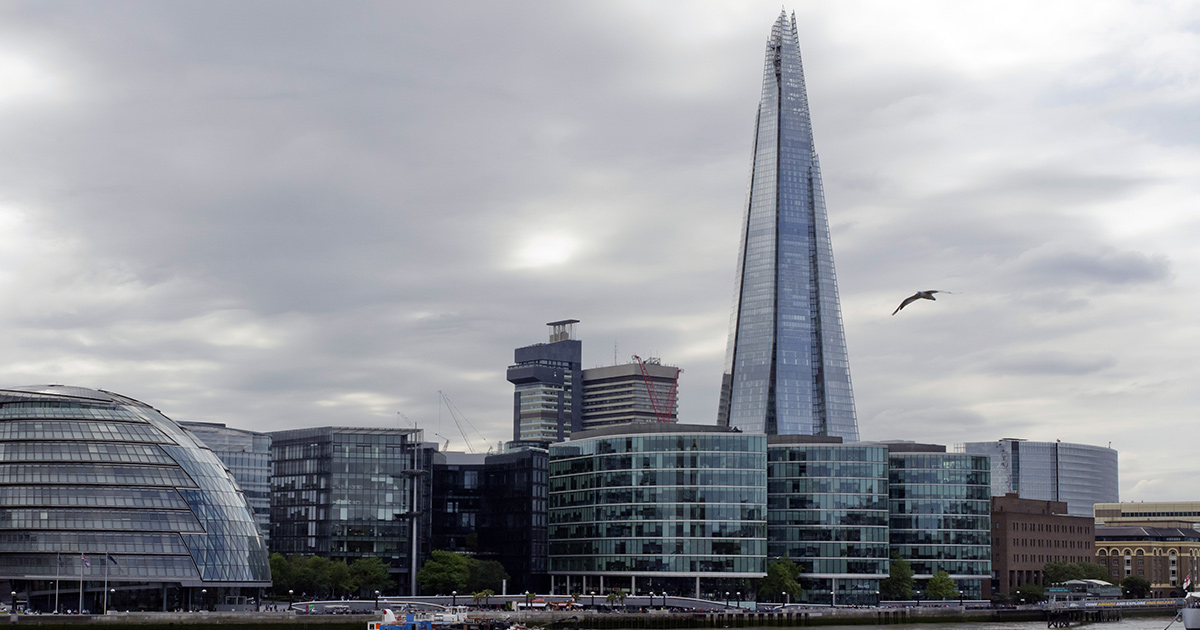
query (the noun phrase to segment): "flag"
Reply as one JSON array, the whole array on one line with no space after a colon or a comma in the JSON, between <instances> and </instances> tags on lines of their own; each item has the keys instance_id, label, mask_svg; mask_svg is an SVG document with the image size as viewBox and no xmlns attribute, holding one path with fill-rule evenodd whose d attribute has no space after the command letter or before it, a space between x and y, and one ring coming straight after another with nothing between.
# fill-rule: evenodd
<instances>
[{"instance_id":1,"label":"flag","mask_svg":"<svg viewBox=\"0 0 1200 630\"><path fill-rule=\"evenodd\" d=\"M114 557L110 554L106 553L106 561L114 565L118 565L119 564Z\"/></svg>"},{"instance_id":2,"label":"flag","mask_svg":"<svg viewBox=\"0 0 1200 630\"><path fill-rule=\"evenodd\" d=\"M1187 592L1192 581L1192 576L1190 572L1185 578L1183 585L1183 589Z\"/></svg>"},{"instance_id":3,"label":"flag","mask_svg":"<svg viewBox=\"0 0 1200 630\"><path fill-rule=\"evenodd\" d=\"M90 563L88 559L85 554L81 552L81 559L84 567L89 567L90 569Z\"/></svg>"}]
</instances>

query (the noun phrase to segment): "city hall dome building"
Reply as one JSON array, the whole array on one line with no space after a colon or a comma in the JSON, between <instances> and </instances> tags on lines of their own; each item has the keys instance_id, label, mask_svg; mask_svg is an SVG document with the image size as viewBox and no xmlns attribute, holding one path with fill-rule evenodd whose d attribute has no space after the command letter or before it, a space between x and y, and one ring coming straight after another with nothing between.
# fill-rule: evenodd
<instances>
[{"instance_id":1,"label":"city hall dome building","mask_svg":"<svg viewBox=\"0 0 1200 630\"><path fill-rule=\"evenodd\" d=\"M249 505L227 469L211 450L176 423L145 403L106 391L58 385L0 388L0 600L10 597L36 611L173 610L210 609L248 600L270 584L268 554Z\"/></svg>"}]
</instances>

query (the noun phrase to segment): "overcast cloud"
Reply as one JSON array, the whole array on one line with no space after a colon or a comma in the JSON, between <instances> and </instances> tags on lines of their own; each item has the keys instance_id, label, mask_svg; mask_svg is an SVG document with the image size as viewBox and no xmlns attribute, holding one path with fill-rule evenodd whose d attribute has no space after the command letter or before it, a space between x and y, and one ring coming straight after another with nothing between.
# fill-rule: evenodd
<instances>
[{"instance_id":1,"label":"overcast cloud","mask_svg":"<svg viewBox=\"0 0 1200 630\"><path fill-rule=\"evenodd\" d=\"M545 340L545 321L577 317L586 368L648 355L681 366L681 420L714 423L765 42L780 5L772 2L604 2L568 3L6 2L0 10L0 386L55 382L108 389L143 400L172 417L261 430L323 425L396 426L399 412L462 449L464 441L437 397L439 389L491 443L511 437L511 389L503 376L514 347ZM1185 2L844 2L795 5L831 223L861 436L951 443L1012 437L1109 445L1120 450L1123 500L1195 499L1179 481L1197 471L1191 441L1200 395L1200 317L1200 6ZM956 291L889 316L900 300L920 288Z\"/></svg>"}]
</instances>

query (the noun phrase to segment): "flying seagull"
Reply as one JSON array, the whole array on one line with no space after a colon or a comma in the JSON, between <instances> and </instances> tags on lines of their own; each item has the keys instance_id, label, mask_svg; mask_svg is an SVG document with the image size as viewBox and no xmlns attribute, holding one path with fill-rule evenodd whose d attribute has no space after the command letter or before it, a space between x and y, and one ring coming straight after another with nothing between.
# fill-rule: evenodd
<instances>
[{"instance_id":1,"label":"flying seagull","mask_svg":"<svg viewBox=\"0 0 1200 630\"><path fill-rule=\"evenodd\" d=\"M907 305L918 299L925 299L933 301L937 301L933 294L941 292L944 293L952 293L947 291L931 290L918 291L918 292L904 300L895 310L892 314L893 316Z\"/></svg>"}]
</instances>

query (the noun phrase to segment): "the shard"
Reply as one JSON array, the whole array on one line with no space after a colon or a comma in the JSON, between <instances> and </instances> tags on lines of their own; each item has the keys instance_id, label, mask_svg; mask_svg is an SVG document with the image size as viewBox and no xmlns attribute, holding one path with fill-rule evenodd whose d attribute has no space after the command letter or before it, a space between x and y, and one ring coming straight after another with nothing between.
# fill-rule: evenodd
<instances>
[{"instance_id":1,"label":"the shard","mask_svg":"<svg viewBox=\"0 0 1200 630\"><path fill-rule=\"evenodd\" d=\"M720 402L719 423L749 432L773 435L828 435L856 442L858 431L819 164L814 144L795 19L782 13L774 25L767 44L762 95L758 111L750 188L744 217L730 334Z\"/></svg>"}]
</instances>

